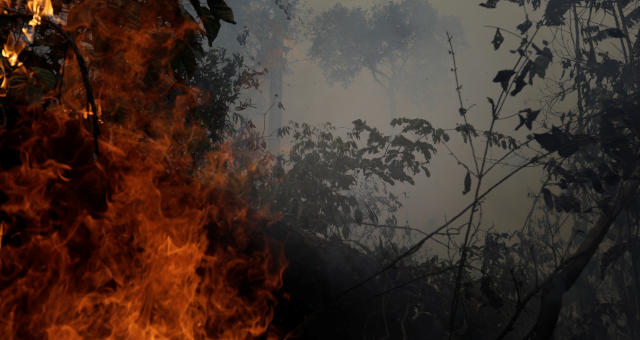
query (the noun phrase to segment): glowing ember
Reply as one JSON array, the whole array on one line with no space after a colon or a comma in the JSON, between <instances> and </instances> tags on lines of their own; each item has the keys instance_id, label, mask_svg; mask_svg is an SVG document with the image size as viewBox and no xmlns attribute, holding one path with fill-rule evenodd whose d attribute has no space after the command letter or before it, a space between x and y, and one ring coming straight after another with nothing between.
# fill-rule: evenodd
<instances>
[{"instance_id":1,"label":"glowing ember","mask_svg":"<svg viewBox=\"0 0 640 340\"><path fill-rule=\"evenodd\" d=\"M240 171L228 167L234 158L228 147L208 155L205 168L197 167L188 148L192 137L207 134L198 127L185 125L185 113L196 105L198 96L173 75L171 65L179 43L200 28L175 9L176 2L168 0L149 2L106 0L76 1L67 6L66 27L86 57L94 92L101 94L98 114L105 120L100 141L101 156L94 162L93 136L72 112L89 116L81 73L73 53L66 53L64 80L48 97L61 97L44 108L17 104L17 121L11 128L0 128L0 151L13 156L0 175L0 328L1 339L245 339L268 335L276 301L272 293L281 287L284 258L274 243L260 235L269 218L249 208L235 193L245 190L256 166ZM54 8L49 1L30 1L28 5L35 25ZM19 54L17 40L7 40L9 58Z\"/></svg>"}]
</instances>

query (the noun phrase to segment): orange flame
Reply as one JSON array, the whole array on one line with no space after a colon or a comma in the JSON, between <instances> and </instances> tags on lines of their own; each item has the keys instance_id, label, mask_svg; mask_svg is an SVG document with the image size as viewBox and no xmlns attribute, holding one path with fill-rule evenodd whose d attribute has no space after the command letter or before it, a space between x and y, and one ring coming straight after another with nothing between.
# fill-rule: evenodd
<instances>
[{"instance_id":1,"label":"orange flame","mask_svg":"<svg viewBox=\"0 0 640 340\"><path fill-rule=\"evenodd\" d=\"M17 67L22 66L22 63L18 61L19 54L21 53L25 46L24 42L20 40L15 38L13 34L10 34L7 39L4 45L2 52L2 56L7 59L7 60L12 67Z\"/></svg>"},{"instance_id":2,"label":"orange flame","mask_svg":"<svg viewBox=\"0 0 640 340\"><path fill-rule=\"evenodd\" d=\"M66 30L72 33L87 60L92 85L100 97L100 115L104 121L100 143L101 155L93 161L93 136L71 112L87 115L83 80L72 53L67 53L59 103L42 108L22 106L15 128L0 128L0 151L16 155L0 174L0 294L0 339L247 339L268 335L276 299L272 293L280 288L285 261L277 244L262 235L262 228L270 222L266 213L252 210L237 194L246 189L256 167L251 165L241 172L229 166L235 160L229 146L208 155L205 168L197 167L188 148L192 137L207 134L198 127L185 125L185 113L197 104L195 91L182 84L171 71L171 62L181 41L200 28L172 8L176 0L147 2L112 0L75 1L67 7ZM34 15L51 15L45 1L30 1L28 6Z\"/></svg>"}]
</instances>

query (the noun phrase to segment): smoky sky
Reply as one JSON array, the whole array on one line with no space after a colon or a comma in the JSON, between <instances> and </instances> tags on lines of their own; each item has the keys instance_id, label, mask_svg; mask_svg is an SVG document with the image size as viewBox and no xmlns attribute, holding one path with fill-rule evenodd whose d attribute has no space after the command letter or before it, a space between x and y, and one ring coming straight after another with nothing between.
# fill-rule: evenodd
<instances>
[{"instance_id":1,"label":"smoky sky","mask_svg":"<svg viewBox=\"0 0 640 340\"><path fill-rule=\"evenodd\" d=\"M508 51L517 47L521 40L506 33L503 47L496 52L491 43L497 25L511 31L529 15L535 20L534 13L525 13L526 9L507 3L494 10L488 10L478 6L479 1L459 0L428 0L433 12L424 13L424 20L439 20L438 25L430 25L442 43L424 47L431 52L420 61L430 66L413 72L405 80L403 89L397 96L397 116L426 119L438 127L451 129L461 122L458 112L459 105L446 38L446 30L453 35L463 102L469 110L467 117L478 130L488 129L490 107L486 98L499 95L500 87L491 81L498 70L511 68L518 57ZM351 121L359 118L383 129L389 122L387 97L383 88L377 84L368 72L359 72L347 86L327 80L321 68L309 57L310 41L305 35L305 26L312 22L314 16L330 9L339 3L344 7L370 9L387 1L361 0L334 1L330 0L300 0L292 14L276 7L267 13L271 20L289 20L293 29L289 38L283 42L286 49L286 65L280 98L284 107L282 114L283 122L294 121L316 124L330 122L339 129L351 127ZM418 228L429 230L456 213L471 201L471 197L462 195L465 171L444 147L440 146L430 168L431 178L418 174L415 186L396 186L393 191L407 193L403 208L398 215L399 224L408 223ZM539 190L541 171L533 169L524 171L489 196L484 205L483 220L484 225L494 225L496 230L511 230L521 225L531 205L527 193ZM261 64L255 50L238 42L243 38L264 36L265 26L253 27L249 16L244 23L240 14L235 27L224 26L216 45L245 55L248 62ZM505 112L519 110L526 107L539 108L541 85L527 88L519 97L510 97L505 106ZM258 128L262 128L262 115L267 107L269 92L265 88L248 93L257 107L246 112L246 116L254 120ZM448 146L461 161L472 162L469 146L456 137ZM497 122L497 130L524 140L528 131L513 132L517 121L503 120ZM492 183L511 169L506 165L487 178L487 183ZM249 6L246 1L236 0L231 6ZM491 151L488 158L497 158L502 154ZM286 8L287 1L274 1ZM516 157L508 160L516 164L520 161Z\"/></svg>"}]
</instances>

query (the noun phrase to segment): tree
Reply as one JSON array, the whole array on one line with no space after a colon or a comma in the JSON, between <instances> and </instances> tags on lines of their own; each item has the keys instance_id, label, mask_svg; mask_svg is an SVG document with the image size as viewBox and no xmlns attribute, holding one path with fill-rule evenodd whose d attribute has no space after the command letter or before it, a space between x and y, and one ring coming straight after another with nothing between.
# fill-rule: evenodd
<instances>
[{"instance_id":1,"label":"tree","mask_svg":"<svg viewBox=\"0 0 640 340\"><path fill-rule=\"evenodd\" d=\"M445 50L444 32L448 29L457 32L459 26L454 19L440 17L426 0L404 0L377 5L370 9L356 8L349 8L339 4L316 16L311 24L309 35L312 43L309 54L322 68L328 81L342 83L345 87L364 69L370 73L373 78L386 92L389 100L389 112L391 119L397 118L396 105L396 95L405 87L424 87L425 77L435 77L444 66L440 62L439 53ZM406 83L416 73L421 79L415 83Z\"/></svg>"},{"instance_id":2,"label":"tree","mask_svg":"<svg viewBox=\"0 0 640 340\"><path fill-rule=\"evenodd\" d=\"M353 128L344 136L337 135L334 126L328 123L316 128L306 124L293 123L281 129L279 133L292 139L290 153L279 156L273 170L274 182L272 190L266 193L265 198L276 212L283 214L283 220L290 225L320 234L326 237L370 243L371 237L365 237L366 241L355 235L362 226L368 231L379 229L388 239L397 230L406 231L410 228L399 227L394 213L400 205L398 197L388 191L386 186L398 183L414 183L414 177L421 173L429 177L428 167L436 150L434 146L450 138L443 130L434 128L429 122L421 119L396 119L390 124L401 129L401 134L387 135L359 120L353 121ZM375 242L380 233L370 233Z\"/></svg>"},{"instance_id":3,"label":"tree","mask_svg":"<svg viewBox=\"0 0 640 340\"><path fill-rule=\"evenodd\" d=\"M289 49L285 42L295 39L299 26L299 22L296 18L298 8L298 1L263 0L259 1L248 1L237 1L234 5L234 12L239 21L243 23L242 26L221 35L224 44L232 51L242 53L246 59L255 62L251 66L258 70L263 71L267 90L266 100L262 109L267 117L264 128L268 133L270 150L275 154L280 151L280 141L276 131L283 126L282 118L284 107L282 103L284 99L283 77L287 69L287 61L286 56Z\"/></svg>"},{"instance_id":4,"label":"tree","mask_svg":"<svg viewBox=\"0 0 640 340\"><path fill-rule=\"evenodd\" d=\"M468 218L459 229L464 238L459 246L448 244L461 254L450 259L457 270L449 282L452 299L447 328L449 336L489 336L546 339L556 334L570 334L572 320L603 317L603 313L615 313L615 330L599 328L598 332L608 337L618 334L634 339L639 318L637 302L626 300L623 296L637 296L615 282L608 282L619 290L609 304L594 301L592 293L602 294L603 287L594 281L598 267L592 261L601 257L601 269L604 273L613 261L629 261L634 271L625 273L617 272L618 280L638 285L636 236L630 230L638 230L633 210L638 200L638 122L635 113L639 111L638 35L634 36L628 31L638 28L637 2L551 1L512 1L540 15L542 19L535 25L528 16L517 28L519 35L506 28L497 29L492 45L498 50L504 41L504 31L517 36L521 45L513 51L518 60L513 67L497 71L494 80L501 88L499 96L488 98L489 128L480 133L467 120L468 107L463 104L460 83L455 84L461 100L459 110L462 122L457 129L469 145L473 163L464 165L468 172L463 181L464 193L472 193L472 202L440 227L426 234L374 272L345 289L345 295L363 287L395 270L427 242L450 230L452 224L463 216ZM522 230L510 235L489 233L481 245L475 241L481 227L479 222L483 199L495 188L521 170L534 165L544 167L546 178ZM529 107L512 114L502 112L506 99L520 94L525 87L554 76L553 64L563 66L545 110ZM349 30L339 31L337 24L328 24L328 28L346 36L352 42L341 48L335 62L325 65L337 77L347 79L359 71L358 63L367 64L365 57L356 55L358 36L365 34L365 26L356 24ZM492 185L487 184L487 174L510 155L536 145L541 147ZM361 22L367 18L362 10L336 6L330 11L334 16L321 17L331 23L334 17L342 17L335 22ZM497 120L514 119L513 128L536 131L521 143L496 129ZM549 42L537 35L544 29L559 35L570 31L571 36ZM493 164L487 157L487 149L505 145L505 153ZM551 108L560 101L573 102L573 109L556 115ZM603 253L599 251L606 238L620 242ZM604 41L616 44L619 52L605 50L598 45ZM482 329L478 320L500 325L500 330ZM573 232L561 231L566 218L572 221ZM510 311L506 319L503 312L487 313L488 307ZM500 1L490 1L480 4L486 8L495 8ZM537 203L545 204L540 219L535 213ZM451 45L454 73L458 81L455 54ZM345 54L352 63L337 63ZM569 290L577 290L582 295L568 295ZM556 47L569 40L573 45ZM477 149L479 136L484 147ZM587 300L594 308L584 308ZM594 24L596 15L602 24ZM553 240L564 235L564 241ZM563 55L557 51L573 51ZM466 313L459 312L464 304ZM474 266L482 262L482 269ZM532 313L532 318L522 317ZM566 306L573 308L564 312Z\"/></svg>"}]
</instances>

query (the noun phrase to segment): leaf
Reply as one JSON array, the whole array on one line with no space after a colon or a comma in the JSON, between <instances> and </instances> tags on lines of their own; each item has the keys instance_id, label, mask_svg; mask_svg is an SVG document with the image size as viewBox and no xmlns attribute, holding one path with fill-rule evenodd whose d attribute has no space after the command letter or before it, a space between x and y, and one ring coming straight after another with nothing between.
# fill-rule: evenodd
<instances>
[{"instance_id":1,"label":"leaf","mask_svg":"<svg viewBox=\"0 0 640 340\"><path fill-rule=\"evenodd\" d=\"M623 31L617 28L608 28L597 32L598 33L590 38L589 41L598 42L608 38L623 38L626 36Z\"/></svg>"},{"instance_id":2,"label":"leaf","mask_svg":"<svg viewBox=\"0 0 640 340\"><path fill-rule=\"evenodd\" d=\"M541 191L541 192L543 195L544 202L548 209L553 209L553 197L551 193L547 188L543 188Z\"/></svg>"},{"instance_id":3,"label":"leaf","mask_svg":"<svg viewBox=\"0 0 640 340\"><path fill-rule=\"evenodd\" d=\"M216 38L220 30L221 26L219 20L212 15L208 13L208 9L202 8L202 12L206 14L201 17L204 27L208 42L209 46L212 46L213 42Z\"/></svg>"},{"instance_id":4,"label":"leaf","mask_svg":"<svg viewBox=\"0 0 640 340\"><path fill-rule=\"evenodd\" d=\"M634 25L639 21L640 21L640 7L637 7L626 15L625 19L626 25L630 28Z\"/></svg>"},{"instance_id":5,"label":"leaf","mask_svg":"<svg viewBox=\"0 0 640 340\"><path fill-rule=\"evenodd\" d=\"M495 113L496 109L495 102L491 97L487 97L488 102L491 104L492 114L496 115L495 114L496 112Z\"/></svg>"},{"instance_id":6,"label":"leaf","mask_svg":"<svg viewBox=\"0 0 640 340\"><path fill-rule=\"evenodd\" d=\"M513 96L517 95L526 85L526 83L524 80L526 76L529 72L533 66L533 62L529 61L518 76L515 81L515 87L511 94Z\"/></svg>"},{"instance_id":7,"label":"leaf","mask_svg":"<svg viewBox=\"0 0 640 340\"><path fill-rule=\"evenodd\" d=\"M232 9L226 4L224 0L208 0L208 4L212 14L216 18L232 24L236 24L233 13Z\"/></svg>"},{"instance_id":8,"label":"leaf","mask_svg":"<svg viewBox=\"0 0 640 340\"><path fill-rule=\"evenodd\" d=\"M469 171L467 171L467 172L464 179L464 189L462 193L464 195L465 195L470 192L471 186L471 175Z\"/></svg>"},{"instance_id":9,"label":"leaf","mask_svg":"<svg viewBox=\"0 0 640 340\"><path fill-rule=\"evenodd\" d=\"M517 130L524 125L530 130L532 129L532 124L540 113L540 110L532 110L529 108L517 112L520 113L524 113L527 115L525 116L519 115L520 122L519 125L514 129Z\"/></svg>"},{"instance_id":10,"label":"leaf","mask_svg":"<svg viewBox=\"0 0 640 340\"><path fill-rule=\"evenodd\" d=\"M549 0L547 7L546 7L544 16L546 20L546 24L552 26L558 26L564 24L564 14L570 9L572 4L576 2L576 0Z\"/></svg>"},{"instance_id":11,"label":"leaf","mask_svg":"<svg viewBox=\"0 0 640 340\"><path fill-rule=\"evenodd\" d=\"M584 139L584 135L581 140L561 131L559 128L554 126L550 133L538 134L534 134L534 138L545 150L552 152L558 151L559 155L563 157L568 157L578 151L580 145L584 145L590 141Z\"/></svg>"},{"instance_id":12,"label":"leaf","mask_svg":"<svg viewBox=\"0 0 640 340\"><path fill-rule=\"evenodd\" d=\"M498 50L503 42L504 42L504 38L501 33L499 28L497 28L493 38L492 42L494 49L494 50Z\"/></svg>"},{"instance_id":13,"label":"leaf","mask_svg":"<svg viewBox=\"0 0 640 340\"><path fill-rule=\"evenodd\" d=\"M523 35L531 28L532 24L532 23L527 16L525 21L520 24L516 27L520 32Z\"/></svg>"},{"instance_id":14,"label":"leaf","mask_svg":"<svg viewBox=\"0 0 640 340\"><path fill-rule=\"evenodd\" d=\"M31 69L39 83L43 86L44 92L51 90L55 88L57 83L57 78L53 73L46 69L38 67L32 67Z\"/></svg>"},{"instance_id":15,"label":"leaf","mask_svg":"<svg viewBox=\"0 0 640 340\"><path fill-rule=\"evenodd\" d=\"M201 16L201 10L200 1L198 0L190 0L190 4L193 6L195 11L198 16Z\"/></svg>"},{"instance_id":16,"label":"leaf","mask_svg":"<svg viewBox=\"0 0 640 340\"><path fill-rule=\"evenodd\" d=\"M500 83L504 91L507 91L508 87L508 84L512 76L516 73L514 70L508 69L506 70L502 70L497 73L493 80L493 82L498 83Z\"/></svg>"},{"instance_id":17,"label":"leaf","mask_svg":"<svg viewBox=\"0 0 640 340\"><path fill-rule=\"evenodd\" d=\"M491 9L496 8L496 6L499 0L488 0L484 3L478 4L482 7L488 8Z\"/></svg>"}]
</instances>

